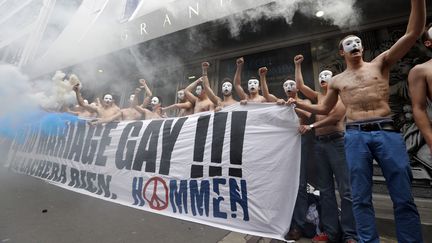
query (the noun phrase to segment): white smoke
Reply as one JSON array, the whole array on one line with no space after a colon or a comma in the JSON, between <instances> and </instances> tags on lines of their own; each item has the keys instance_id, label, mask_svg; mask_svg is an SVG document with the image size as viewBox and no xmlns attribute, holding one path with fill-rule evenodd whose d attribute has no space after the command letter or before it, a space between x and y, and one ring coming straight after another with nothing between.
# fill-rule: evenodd
<instances>
[{"instance_id":1,"label":"white smoke","mask_svg":"<svg viewBox=\"0 0 432 243\"><path fill-rule=\"evenodd\" d=\"M32 81L15 66L9 65L0 65L0 88L0 101L2 105L0 108L0 116L12 115L18 112L34 110L40 108L52 111L60 111L63 105L70 105L76 103L75 94L72 90L73 84L80 83L76 76L72 75L69 79L63 80L66 76L62 71L57 71L52 79L53 80L40 80Z\"/></svg>"},{"instance_id":2,"label":"white smoke","mask_svg":"<svg viewBox=\"0 0 432 243\"><path fill-rule=\"evenodd\" d=\"M294 16L297 11L311 18L317 18L316 14L320 11L323 14L320 18L332 24L341 28L349 28L358 26L360 23L361 17L359 8L355 8L356 0L292 0L288 1L278 0L257 8L248 10L238 14L232 15L222 20L227 23L231 34L234 38L238 36L243 26L263 19L265 20L278 19L283 18L287 24L292 24Z\"/></svg>"}]
</instances>

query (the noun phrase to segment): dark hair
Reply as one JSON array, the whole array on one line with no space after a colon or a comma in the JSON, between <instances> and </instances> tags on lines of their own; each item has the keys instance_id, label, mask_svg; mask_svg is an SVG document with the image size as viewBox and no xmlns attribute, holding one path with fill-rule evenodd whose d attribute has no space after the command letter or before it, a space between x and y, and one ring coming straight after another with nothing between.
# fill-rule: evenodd
<instances>
[{"instance_id":1,"label":"dark hair","mask_svg":"<svg viewBox=\"0 0 432 243\"><path fill-rule=\"evenodd\" d=\"M228 82L232 83L232 80L228 78L224 78L222 81L222 84L226 82Z\"/></svg>"},{"instance_id":2,"label":"dark hair","mask_svg":"<svg viewBox=\"0 0 432 243\"><path fill-rule=\"evenodd\" d=\"M432 23L429 23L426 27L425 25L425 29L421 37L421 39L422 43L423 43L428 40L432 39L432 37L428 35L428 30L432 27Z\"/></svg>"},{"instance_id":3,"label":"dark hair","mask_svg":"<svg viewBox=\"0 0 432 243\"><path fill-rule=\"evenodd\" d=\"M339 45L339 50L343 50L343 41L348 38L351 37L359 37L353 34L351 34L344 37L344 38L340 40Z\"/></svg>"},{"instance_id":4,"label":"dark hair","mask_svg":"<svg viewBox=\"0 0 432 243\"><path fill-rule=\"evenodd\" d=\"M159 99L159 103L161 106L163 102L161 97L159 96L154 96L152 97L157 97Z\"/></svg>"},{"instance_id":5,"label":"dark hair","mask_svg":"<svg viewBox=\"0 0 432 243\"><path fill-rule=\"evenodd\" d=\"M114 95L112 93L106 92L108 93L104 93L102 97L102 99L107 95L111 95L113 98L114 100Z\"/></svg>"}]
</instances>

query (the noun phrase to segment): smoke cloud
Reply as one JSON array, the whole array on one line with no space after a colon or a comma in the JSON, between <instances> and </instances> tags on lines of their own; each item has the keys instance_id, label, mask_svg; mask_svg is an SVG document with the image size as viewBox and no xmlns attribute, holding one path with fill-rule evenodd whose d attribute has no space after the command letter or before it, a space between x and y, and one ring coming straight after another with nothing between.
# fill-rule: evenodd
<instances>
[{"instance_id":1,"label":"smoke cloud","mask_svg":"<svg viewBox=\"0 0 432 243\"><path fill-rule=\"evenodd\" d=\"M351 28L359 25L361 20L360 9L356 8L356 0L292 0L288 1L278 0L271 3L254 9L248 10L238 14L232 15L222 20L227 24L233 37L237 37L240 33L242 27L248 24L264 19L264 20L279 19L283 18L287 24L292 24L295 13L299 12L306 16L313 18L317 18L318 11L322 14L321 18L331 24L343 29L347 28Z\"/></svg>"}]
</instances>

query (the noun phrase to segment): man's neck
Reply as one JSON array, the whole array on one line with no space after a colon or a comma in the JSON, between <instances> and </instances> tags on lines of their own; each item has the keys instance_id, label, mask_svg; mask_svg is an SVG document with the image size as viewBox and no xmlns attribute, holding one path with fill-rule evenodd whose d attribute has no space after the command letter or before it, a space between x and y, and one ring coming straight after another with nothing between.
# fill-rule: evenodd
<instances>
[{"instance_id":1,"label":"man's neck","mask_svg":"<svg viewBox=\"0 0 432 243\"><path fill-rule=\"evenodd\" d=\"M324 88L322 88L322 90L321 94L325 96L327 93L328 88L326 87Z\"/></svg>"},{"instance_id":2,"label":"man's neck","mask_svg":"<svg viewBox=\"0 0 432 243\"><path fill-rule=\"evenodd\" d=\"M250 93L250 98L253 99L258 97L259 95L259 93L257 92L255 93Z\"/></svg>"},{"instance_id":3,"label":"man's neck","mask_svg":"<svg viewBox=\"0 0 432 243\"><path fill-rule=\"evenodd\" d=\"M202 101L208 99L207 95L206 94L202 94L204 95L198 97L199 100Z\"/></svg>"},{"instance_id":4,"label":"man's neck","mask_svg":"<svg viewBox=\"0 0 432 243\"><path fill-rule=\"evenodd\" d=\"M356 70L361 68L364 64L363 58L362 58L355 60L355 59L350 61L346 61L347 66L347 70Z\"/></svg>"},{"instance_id":5,"label":"man's neck","mask_svg":"<svg viewBox=\"0 0 432 243\"><path fill-rule=\"evenodd\" d=\"M225 96L224 94L224 98L223 96L224 100L225 101L229 101L233 100L231 93L230 95Z\"/></svg>"}]
</instances>

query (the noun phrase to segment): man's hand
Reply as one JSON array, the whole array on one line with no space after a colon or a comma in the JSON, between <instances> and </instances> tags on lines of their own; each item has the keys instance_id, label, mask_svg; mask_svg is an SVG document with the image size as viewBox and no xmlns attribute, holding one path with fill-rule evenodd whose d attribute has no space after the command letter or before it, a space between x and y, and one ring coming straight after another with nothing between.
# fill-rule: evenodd
<instances>
[{"instance_id":1,"label":"man's hand","mask_svg":"<svg viewBox=\"0 0 432 243\"><path fill-rule=\"evenodd\" d=\"M240 101L240 105L246 105L247 104L247 100L245 99Z\"/></svg>"},{"instance_id":2,"label":"man's hand","mask_svg":"<svg viewBox=\"0 0 432 243\"><path fill-rule=\"evenodd\" d=\"M299 128L299 133L304 134L312 130L312 128L308 125L301 125Z\"/></svg>"},{"instance_id":3,"label":"man's hand","mask_svg":"<svg viewBox=\"0 0 432 243\"><path fill-rule=\"evenodd\" d=\"M201 65L203 70L204 72L204 70L207 71L210 65L209 62L203 62Z\"/></svg>"},{"instance_id":4,"label":"man's hand","mask_svg":"<svg viewBox=\"0 0 432 243\"><path fill-rule=\"evenodd\" d=\"M72 91L79 92L80 88L80 86L81 85L78 84L74 85L72 89L74 90Z\"/></svg>"},{"instance_id":5,"label":"man's hand","mask_svg":"<svg viewBox=\"0 0 432 243\"><path fill-rule=\"evenodd\" d=\"M96 125L100 124L98 117L97 119L94 119L90 121L88 121L88 124L91 126L98 126Z\"/></svg>"},{"instance_id":6,"label":"man's hand","mask_svg":"<svg viewBox=\"0 0 432 243\"><path fill-rule=\"evenodd\" d=\"M301 55L296 55L294 58L294 63L297 64L301 64L302 63L304 59L303 55L299 54Z\"/></svg>"},{"instance_id":7,"label":"man's hand","mask_svg":"<svg viewBox=\"0 0 432 243\"><path fill-rule=\"evenodd\" d=\"M297 104L297 100L294 98L289 98L286 103L287 106L296 105Z\"/></svg>"},{"instance_id":8,"label":"man's hand","mask_svg":"<svg viewBox=\"0 0 432 243\"><path fill-rule=\"evenodd\" d=\"M244 59L245 58L241 57L237 59L236 62L237 66L243 65L244 63Z\"/></svg>"},{"instance_id":9,"label":"man's hand","mask_svg":"<svg viewBox=\"0 0 432 243\"><path fill-rule=\"evenodd\" d=\"M260 77L262 77L266 76L268 71L267 67L263 67L259 68L258 72Z\"/></svg>"},{"instance_id":10,"label":"man's hand","mask_svg":"<svg viewBox=\"0 0 432 243\"><path fill-rule=\"evenodd\" d=\"M285 105L286 104L285 100L281 99L278 99L276 102L277 105Z\"/></svg>"},{"instance_id":11,"label":"man's hand","mask_svg":"<svg viewBox=\"0 0 432 243\"><path fill-rule=\"evenodd\" d=\"M143 87L147 86L146 81L145 79L139 79L139 83L143 86L140 86L140 88L145 88Z\"/></svg>"},{"instance_id":12,"label":"man's hand","mask_svg":"<svg viewBox=\"0 0 432 243\"><path fill-rule=\"evenodd\" d=\"M203 83L203 77L199 77L201 78L197 79L197 85L199 85Z\"/></svg>"}]
</instances>

